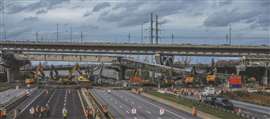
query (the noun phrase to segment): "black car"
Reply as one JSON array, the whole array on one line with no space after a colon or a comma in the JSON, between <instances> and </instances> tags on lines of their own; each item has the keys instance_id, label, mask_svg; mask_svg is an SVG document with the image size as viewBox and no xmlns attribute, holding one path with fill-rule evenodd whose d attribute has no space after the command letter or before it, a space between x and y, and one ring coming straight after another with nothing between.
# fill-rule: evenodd
<instances>
[{"instance_id":1,"label":"black car","mask_svg":"<svg viewBox=\"0 0 270 119\"><path fill-rule=\"evenodd\" d=\"M216 99L214 104L217 106L222 107L229 110L233 110L234 108L233 104L227 99L219 97L217 98Z\"/></svg>"},{"instance_id":2,"label":"black car","mask_svg":"<svg viewBox=\"0 0 270 119\"><path fill-rule=\"evenodd\" d=\"M233 110L234 108L233 104L227 99L222 97L208 96L206 96L206 98L205 96L203 100L204 102L205 103L216 106L224 108L229 110Z\"/></svg>"}]
</instances>

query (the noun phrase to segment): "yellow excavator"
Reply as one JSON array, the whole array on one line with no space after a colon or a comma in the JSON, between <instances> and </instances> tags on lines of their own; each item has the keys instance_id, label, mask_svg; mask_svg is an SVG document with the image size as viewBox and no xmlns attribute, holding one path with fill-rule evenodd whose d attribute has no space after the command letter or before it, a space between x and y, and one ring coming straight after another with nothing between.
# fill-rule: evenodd
<instances>
[{"instance_id":1,"label":"yellow excavator","mask_svg":"<svg viewBox=\"0 0 270 119\"><path fill-rule=\"evenodd\" d=\"M82 73L80 69L80 65L77 63L78 64L74 64L76 65L71 69L69 73L70 73L69 79L72 80L74 78L79 81L90 81L86 79L88 78L86 77L88 77L86 73ZM80 75L76 77L75 78L74 74L76 72Z\"/></svg>"}]
</instances>

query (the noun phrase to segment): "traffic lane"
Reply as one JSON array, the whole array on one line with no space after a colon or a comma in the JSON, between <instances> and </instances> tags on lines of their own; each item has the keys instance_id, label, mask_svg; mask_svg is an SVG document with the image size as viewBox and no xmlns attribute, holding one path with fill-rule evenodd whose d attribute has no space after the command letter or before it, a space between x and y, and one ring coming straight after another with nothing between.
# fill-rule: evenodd
<instances>
[{"instance_id":1,"label":"traffic lane","mask_svg":"<svg viewBox=\"0 0 270 119\"><path fill-rule=\"evenodd\" d=\"M67 99L66 107L69 113L68 119L85 119L85 118L82 106L78 95L77 90L69 89L71 90L67 90L67 96L66 101Z\"/></svg>"},{"instance_id":2,"label":"traffic lane","mask_svg":"<svg viewBox=\"0 0 270 119\"><path fill-rule=\"evenodd\" d=\"M30 95L24 100L19 104L16 106L16 109L17 109L22 111L20 112L23 112L26 108L27 107L40 96L41 96L41 95L43 92L43 90L39 89L35 90L34 92L30 93ZM15 109L13 109L11 109L10 112L13 112Z\"/></svg>"},{"instance_id":3,"label":"traffic lane","mask_svg":"<svg viewBox=\"0 0 270 119\"><path fill-rule=\"evenodd\" d=\"M134 94L128 91L121 90L114 93L116 93L121 97L126 97L130 100L127 100L132 103L135 103L135 105L139 105L138 108L140 108L140 105L142 109L146 110L147 113L154 115L159 118L164 118L177 119L181 118L182 119L198 119L198 117L194 117L189 113L179 110L178 110L174 108L158 102L147 98L140 95ZM165 110L165 114L161 116L160 115L160 110L163 109ZM151 113L150 111L151 109Z\"/></svg>"},{"instance_id":4,"label":"traffic lane","mask_svg":"<svg viewBox=\"0 0 270 119\"><path fill-rule=\"evenodd\" d=\"M112 91L109 95L113 96L113 97L119 101L119 103L124 103L130 107L128 109L129 113L132 113L132 109L136 109L136 115L131 115L137 118L149 119L153 119L159 117L159 113L156 113L160 111L158 110L160 109L154 108L151 106L145 106L145 104L137 101L137 100L132 99L126 95L121 95L117 93L121 93L118 91ZM169 118L169 117L168 115L167 118ZM171 118L173 119L173 117L170 117Z\"/></svg>"},{"instance_id":5,"label":"traffic lane","mask_svg":"<svg viewBox=\"0 0 270 119\"><path fill-rule=\"evenodd\" d=\"M28 103L30 104L25 106L27 107L25 107L20 111L22 112L18 115L18 119L36 119L32 117L29 112L30 108L35 107L38 105L41 106L45 106L47 102L52 95L54 91L50 91L50 93L46 94L48 93L44 93L39 96L33 103Z\"/></svg>"},{"instance_id":6,"label":"traffic lane","mask_svg":"<svg viewBox=\"0 0 270 119\"><path fill-rule=\"evenodd\" d=\"M46 119L59 119L63 118L62 111L62 110L64 106L64 101L66 90L64 89L57 89L56 88L55 93L53 97L48 104L50 109L50 114L48 118Z\"/></svg>"},{"instance_id":7,"label":"traffic lane","mask_svg":"<svg viewBox=\"0 0 270 119\"><path fill-rule=\"evenodd\" d=\"M124 104L119 104L119 106L116 105L112 103L113 98L106 94L105 90L101 91L102 90L97 90L93 89L92 91L95 96L100 102L102 104L107 105L109 112L117 119L125 119L123 118L128 117L127 113L126 112L127 110L126 106L122 105ZM126 110L126 111L123 111L122 108L125 108Z\"/></svg>"},{"instance_id":8,"label":"traffic lane","mask_svg":"<svg viewBox=\"0 0 270 119\"><path fill-rule=\"evenodd\" d=\"M103 91L105 90L96 90L97 93L100 93L101 97L108 103L109 103L109 108L110 112L115 112L115 111L110 109L110 107L116 108L118 111L118 113L120 109L122 113L120 114L124 115L125 118L143 118L152 119L163 118L167 119L168 118L172 119L189 118L194 118L189 114L184 112L180 114L178 111L180 110L173 110L168 107L168 106L153 104L152 101L146 100L140 101L142 100L135 97L133 97L138 95L130 95L131 93L123 91L119 91L113 90L110 95ZM136 115L132 115L131 112L132 107L136 108L137 112L137 114ZM161 107L165 109L166 110L164 115L160 116L160 112L159 112ZM115 116L114 114L116 113L113 113L114 117ZM117 115L116 119L118 117Z\"/></svg>"}]
</instances>

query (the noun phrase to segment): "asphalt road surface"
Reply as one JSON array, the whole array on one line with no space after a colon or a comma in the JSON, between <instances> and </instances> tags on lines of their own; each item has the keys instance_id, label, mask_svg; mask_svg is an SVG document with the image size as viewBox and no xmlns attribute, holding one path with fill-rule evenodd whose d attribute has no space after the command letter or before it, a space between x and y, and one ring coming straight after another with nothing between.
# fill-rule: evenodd
<instances>
[{"instance_id":1,"label":"asphalt road surface","mask_svg":"<svg viewBox=\"0 0 270 119\"><path fill-rule=\"evenodd\" d=\"M71 89L56 89L54 90L50 90L48 94L46 93L45 93L38 98L31 104L23 110L22 111L16 119L38 119L37 117L33 117L29 114L29 110L32 106L36 107L37 105L41 106L45 106L47 104L49 105L50 111L50 115L47 117L42 117L42 119L63 119L62 110L65 106L68 111L68 119L85 119L83 112L83 111L77 92L77 90Z\"/></svg>"},{"instance_id":2,"label":"asphalt road surface","mask_svg":"<svg viewBox=\"0 0 270 119\"><path fill-rule=\"evenodd\" d=\"M106 92L106 90L98 89L92 89L93 93L97 98L102 103L107 105L109 110L116 119L197 119L190 114L186 112L182 111L176 109L160 103L149 99L142 96L131 93L127 91L121 90L114 90L113 89L111 93ZM164 109L165 111L164 115L160 115L160 109ZM132 110L136 109L136 114L132 114Z\"/></svg>"}]
</instances>

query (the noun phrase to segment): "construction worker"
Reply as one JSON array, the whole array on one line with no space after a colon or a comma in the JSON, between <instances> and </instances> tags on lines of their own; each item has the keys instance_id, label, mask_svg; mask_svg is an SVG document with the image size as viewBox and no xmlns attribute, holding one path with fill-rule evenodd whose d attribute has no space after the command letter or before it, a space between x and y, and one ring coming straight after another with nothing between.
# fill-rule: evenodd
<instances>
[{"instance_id":1,"label":"construction worker","mask_svg":"<svg viewBox=\"0 0 270 119\"><path fill-rule=\"evenodd\" d=\"M64 107L62 111L62 112L64 119L67 119L68 113L67 109Z\"/></svg>"},{"instance_id":2,"label":"construction worker","mask_svg":"<svg viewBox=\"0 0 270 119\"><path fill-rule=\"evenodd\" d=\"M85 110L85 114L87 118L87 119L91 119L91 114L90 110L89 112L90 108L86 108Z\"/></svg>"},{"instance_id":3,"label":"construction worker","mask_svg":"<svg viewBox=\"0 0 270 119\"><path fill-rule=\"evenodd\" d=\"M45 117L45 112L46 114L45 110L46 111L45 107L41 106L40 109L40 111L41 117Z\"/></svg>"},{"instance_id":4,"label":"construction worker","mask_svg":"<svg viewBox=\"0 0 270 119\"><path fill-rule=\"evenodd\" d=\"M33 116L31 117L35 117L35 108L33 107L32 106L29 110L29 113Z\"/></svg>"},{"instance_id":5,"label":"construction worker","mask_svg":"<svg viewBox=\"0 0 270 119\"><path fill-rule=\"evenodd\" d=\"M35 109L35 113L36 111L35 115L36 117L40 117L41 116L40 111L40 106L38 104Z\"/></svg>"},{"instance_id":6,"label":"construction worker","mask_svg":"<svg viewBox=\"0 0 270 119\"><path fill-rule=\"evenodd\" d=\"M6 109L3 109L1 113L2 119L6 119L6 115L7 117L6 113Z\"/></svg>"}]
</instances>

